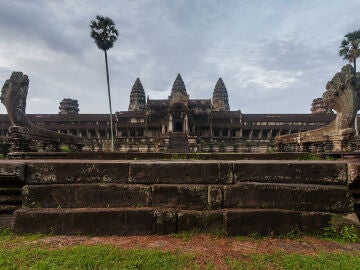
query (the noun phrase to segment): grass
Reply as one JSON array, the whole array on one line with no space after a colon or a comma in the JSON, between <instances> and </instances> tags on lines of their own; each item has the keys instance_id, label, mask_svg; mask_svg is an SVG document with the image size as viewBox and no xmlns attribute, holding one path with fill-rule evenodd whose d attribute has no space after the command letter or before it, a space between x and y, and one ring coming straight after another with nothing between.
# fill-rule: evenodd
<instances>
[{"instance_id":1,"label":"grass","mask_svg":"<svg viewBox=\"0 0 360 270\"><path fill-rule=\"evenodd\" d=\"M143 249L123 250L115 247L104 245L97 245L93 246L75 246L63 248L53 249L41 247L32 247L28 246L11 249L0 248L0 269L55 269L53 270L62 269L182 269L188 266L188 262L192 260L188 255Z\"/></svg>"},{"instance_id":2,"label":"grass","mask_svg":"<svg viewBox=\"0 0 360 270\"><path fill-rule=\"evenodd\" d=\"M241 260L232 258L225 258L226 264L232 269L259 269L257 270L266 269L325 269L329 270L333 269L350 270L360 269L360 254L350 254L346 253L336 254L330 254L306 255L294 253L293 254L277 253L273 253L271 254L256 254L243 257Z\"/></svg>"},{"instance_id":3,"label":"grass","mask_svg":"<svg viewBox=\"0 0 360 270\"><path fill-rule=\"evenodd\" d=\"M185 253L181 250L169 252L161 251L154 249L122 249L114 245L101 244L91 245L71 245L56 247L37 240L48 237L45 235L35 234L19 235L12 233L8 230L0 230L0 269L52 269L56 270L75 269L218 269L216 265L210 260L199 257L196 253ZM328 252L324 249L321 253L314 255L295 253L288 254L277 251L268 254L262 253L240 253L235 256L225 256L221 259L223 264L227 265L230 269L352 269L360 269L360 252L352 252L340 251L336 253ZM189 241L199 233L193 232L185 232L171 235L184 241ZM342 234L344 235L340 240L352 242L355 238L351 227L346 227ZM328 237L331 241L339 239L338 232L330 228L324 231L324 237ZM281 237L289 239L302 238L297 230ZM248 241L252 237L258 240L263 238L258 235L254 235L241 238L236 236L237 241ZM220 237L224 237L220 231L218 235L213 235L214 239Z\"/></svg>"}]
</instances>

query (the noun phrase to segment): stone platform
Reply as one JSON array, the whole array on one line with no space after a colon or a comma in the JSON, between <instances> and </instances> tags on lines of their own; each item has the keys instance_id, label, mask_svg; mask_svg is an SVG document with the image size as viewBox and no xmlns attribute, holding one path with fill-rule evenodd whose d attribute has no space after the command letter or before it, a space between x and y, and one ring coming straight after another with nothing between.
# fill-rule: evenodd
<instances>
[{"instance_id":1,"label":"stone platform","mask_svg":"<svg viewBox=\"0 0 360 270\"><path fill-rule=\"evenodd\" d=\"M325 227L346 224L360 225L355 212L359 207L360 173L360 162L350 160L338 161L256 160L161 160L53 160L5 160L0 163L0 181L22 183L22 208L14 212L13 231L18 232L33 232L63 234L114 235L166 234L185 231L226 232L231 235L255 233L267 234L271 233L278 234L299 230L305 232L316 232Z\"/></svg>"}]
</instances>

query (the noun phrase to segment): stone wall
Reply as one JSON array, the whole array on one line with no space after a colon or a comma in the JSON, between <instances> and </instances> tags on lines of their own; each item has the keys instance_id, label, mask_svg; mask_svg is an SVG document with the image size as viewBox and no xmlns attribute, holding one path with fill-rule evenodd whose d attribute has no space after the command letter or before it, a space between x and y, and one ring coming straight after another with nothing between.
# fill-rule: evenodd
<instances>
[{"instance_id":1,"label":"stone wall","mask_svg":"<svg viewBox=\"0 0 360 270\"><path fill-rule=\"evenodd\" d=\"M344 224L352 224L359 225L354 206L356 202L352 192L359 184L359 164L350 162L322 161L247 160L241 161L190 160L176 161L74 160L34 160L22 161L6 161L0 165L0 171L5 169L19 172L19 178L24 177L22 209L15 211L14 232L35 232L61 234L121 235L138 234L163 234L194 230L199 231L222 231L232 235L255 233L267 234L272 233L278 234L296 230L307 232L315 232L331 225Z\"/></svg>"}]
</instances>

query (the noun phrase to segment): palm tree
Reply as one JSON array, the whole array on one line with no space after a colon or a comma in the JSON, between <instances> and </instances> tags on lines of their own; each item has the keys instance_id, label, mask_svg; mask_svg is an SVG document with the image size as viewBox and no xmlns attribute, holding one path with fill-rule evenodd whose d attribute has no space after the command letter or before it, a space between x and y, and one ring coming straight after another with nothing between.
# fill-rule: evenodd
<instances>
[{"instance_id":1,"label":"palm tree","mask_svg":"<svg viewBox=\"0 0 360 270\"><path fill-rule=\"evenodd\" d=\"M110 92L109 73L108 69L107 50L113 47L114 42L116 41L118 36L118 32L112 19L108 17L104 17L97 14L96 20L92 20L90 24L91 32L91 36L94 40L99 49L103 50L105 55L106 73L107 80L108 94L110 113L110 117L111 139L111 151L114 151L114 144L113 125L112 116L111 97Z\"/></svg>"},{"instance_id":2,"label":"palm tree","mask_svg":"<svg viewBox=\"0 0 360 270\"><path fill-rule=\"evenodd\" d=\"M354 71L356 74L356 60L360 55L360 28L359 30L352 32L349 33L345 35L345 39L342 41L339 52L340 57L342 55L344 60L348 60L351 64L352 62L354 67Z\"/></svg>"}]
</instances>

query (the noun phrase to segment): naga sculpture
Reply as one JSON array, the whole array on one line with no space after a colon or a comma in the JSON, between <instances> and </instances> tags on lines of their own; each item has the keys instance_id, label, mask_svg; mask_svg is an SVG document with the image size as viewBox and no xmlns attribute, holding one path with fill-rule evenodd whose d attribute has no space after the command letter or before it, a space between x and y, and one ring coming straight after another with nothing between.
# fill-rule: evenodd
<instances>
[{"instance_id":1,"label":"naga sculpture","mask_svg":"<svg viewBox=\"0 0 360 270\"><path fill-rule=\"evenodd\" d=\"M10 78L5 83L1 91L1 98L0 96L1 101L6 107L11 124L11 126L25 126L26 124L25 112L26 104L27 92L28 94L29 81L28 76L23 74L22 72L13 72Z\"/></svg>"},{"instance_id":2,"label":"naga sculpture","mask_svg":"<svg viewBox=\"0 0 360 270\"><path fill-rule=\"evenodd\" d=\"M26 105L26 101L29 85L29 77L21 72L13 72L11 76L2 87L0 99L5 106L8 113L9 119L11 124L9 128L9 133L13 143L13 151L30 151L30 145L32 141L39 141L52 146L52 148L56 147L60 144L68 144L71 146L77 146L74 148L81 148L85 140L81 138L52 131L35 126L32 122L28 120L25 113Z\"/></svg>"},{"instance_id":3,"label":"naga sculpture","mask_svg":"<svg viewBox=\"0 0 360 270\"><path fill-rule=\"evenodd\" d=\"M326 90L323 94L323 101L328 108L333 109L337 112L335 120L329 124L321 128L304 132L287 135L279 136L275 138L275 142L279 145L280 148L288 144L293 144L295 143L302 148L312 143L333 142L333 151L344 151L345 150L344 142L349 140L355 133L354 125L356 114L360 107L359 101L360 89L360 73L355 74L353 67L349 64L344 66L340 72L336 73L332 80L327 83ZM303 151L307 149L299 149Z\"/></svg>"}]
</instances>

